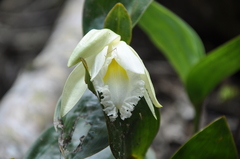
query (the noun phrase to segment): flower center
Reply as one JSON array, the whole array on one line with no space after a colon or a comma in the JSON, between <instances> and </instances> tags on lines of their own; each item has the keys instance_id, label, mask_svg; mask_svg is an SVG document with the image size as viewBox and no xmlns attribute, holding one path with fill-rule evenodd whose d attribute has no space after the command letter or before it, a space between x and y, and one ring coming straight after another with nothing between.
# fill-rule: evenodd
<instances>
[{"instance_id":1,"label":"flower center","mask_svg":"<svg viewBox=\"0 0 240 159\"><path fill-rule=\"evenodd\" d=\"M111 63L109 65L106 73L103 79L104 83L104 85L108 85L109 89L114 96L112 96L112 97L115 105L119 110L123 103L122 99L124 99L126 95L127 90L124 88L128 88L128 81L129 79L126 71L117 63L115 59L112 59Z\"/></svg>"},{"instance_id":2,"label":"flower center","mask_svg":"<svg viewBox=\"0 0 240 159\"><path fill-rule=\"evenodd\" d=\"M130 62L124 63L125 58L121 58L120 54L116 48L108 54L103 65L97 74L93 79L93 83L96 90L100 93L101 99L101 103L104 107L104 111L109 117L112 122L117 118L119 113L122 120L131 117L132 112L140 99L144 95L145 89L145 82L141 79L141 75L129 69L132 66Z\"/></svg>"},{"instance_id":3,"label":"flower center","mask_svg":"<svg viewBox=\"0 0 240 159\"><path fill-rule=\"evenodd\" d=\"M128 77L126 71L117 63L115 59L113 59L110 64L109 63L108 69L104 77L104 83L106 83L112 80L118 80L120 78L124 80L128 80Z\"/></svg>"}]
</instances>

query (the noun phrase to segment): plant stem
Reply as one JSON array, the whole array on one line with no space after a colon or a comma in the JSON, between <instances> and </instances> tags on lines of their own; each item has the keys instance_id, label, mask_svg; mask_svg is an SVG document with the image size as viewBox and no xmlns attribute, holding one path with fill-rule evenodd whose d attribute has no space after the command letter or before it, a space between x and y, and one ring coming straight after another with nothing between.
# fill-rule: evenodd
<instances>
[{"instance_id":1,"label":"plant stem","mask_svg":"<svg viewBox=\"0 0 240 159\"><path fill-rule=\"evenodd\" d=\"M202 104L195 104L194 107L195 105L195 110L194 125L194 133L198 132L199 130L200 123L201 119L202 108Z\"/></svg>"}]
</instances>

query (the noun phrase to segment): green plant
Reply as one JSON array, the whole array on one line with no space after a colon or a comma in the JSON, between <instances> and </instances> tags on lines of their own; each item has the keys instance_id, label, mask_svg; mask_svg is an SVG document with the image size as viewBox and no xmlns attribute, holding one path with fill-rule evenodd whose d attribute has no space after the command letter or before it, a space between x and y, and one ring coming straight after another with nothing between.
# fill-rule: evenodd
<instances>
[{"instance_id":1,"label":"green plant","mask_svg":"<svg viewBox=\"0 0 240 159\"><path fill-rule=\"evenodd\" d=\"M156 46L163 52L178 74L185 87L189 97L195 109L196 113L194 124L196 134L191 137L171 158L223 158L221 159L237 158L237 151L225 117L221 117L199 132L199 125L203 103L208 94L213 90L220 81L234 73L240 69L240 36L235 38L207 54L206 54L201 40L192 28L177 16L169 10L156 2L149 0L144 0L140 1L136 0L124 0L120 1L114 0L108 2L104 0L89 0L85 2L83 16L83 30L86 35L92 28L97 29L108 28L120 35L122 40L129 44L131 40L132 33L132 29L137 23L142 28ZM74 99L78 103L67 108L66 104L61 105L61 98L57 105L55 115L55 128L58 132L52 127L45 131L32 147L24 158L57 158L61 155L67 158L84 158L99 153L105 158L113 158L126 159L134 158L138 159L145 158L153 159L155 155L147 152L151 143L159 129L160 115L157 108L150 106L152 101L154 106L160 106L154 98L154 92L150 91L151 85L147 86L147 90L151 99L142 95L129 117L118 117L110 118L112 114L103 113L102 108L106 109L103 102L99 103L104 97L104 93L98 90L92 78L91 65L91 60L86 56L77 48L70 59L70 65L79 64L70 76L71 76L65 87L71 87L70 91L63 93L63 103L71 103ZM98 39L96 36L97 40L87 46L86 54L91 47L94 48L89 52L93 54L95 48L103 49L105 45L109 46L114 39L102 38ZM88 88L92 92L87 92L80 98L76 93L79 79L84 77L86 83L84 89ZM111 151L105 147L111 146ZM100 5L102 9L95 9L99 7ZM103 46L98 46L99 42ZM81 71L81 73L75 73Z\"/></svg>"}]
</instances>

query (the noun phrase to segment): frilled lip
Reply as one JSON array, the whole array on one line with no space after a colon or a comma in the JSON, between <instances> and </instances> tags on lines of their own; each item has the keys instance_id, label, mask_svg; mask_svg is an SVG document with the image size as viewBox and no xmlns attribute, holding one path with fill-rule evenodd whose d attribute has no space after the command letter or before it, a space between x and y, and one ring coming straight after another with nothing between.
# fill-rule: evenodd
<instances>
[{"instance_id":1,"label":"frilled lip","mask_svg":"<svg viewBox=\"0 0 240 159\"><path fill-rule=\"evenodd\" d=\"M106 55L108 52L111 45L118 44L117 51L122 53L117 55L116 60L124 69L140 74L141 78L145 83L145 87L147 91L145 91L144 96L148 105L154 116L156 118L153 104L157 107L163 107L158 102L156 98L154 88L150 78L149 74L142 61L136 52L129 46L124 42L120 41L120 36L108 29L96 30L94 29L85 35L74 50L68 62L68 66L70 67L78 64L69 76L64 87L62 95L61 110L61 116L65 116L75 105L82 96L86 90L87 86L84 80L85 70L81 61L80 62L80 57L85 59L89 67L90 73L93 80L99 72L104 63L106 59Z\"/></svg>"},{"instance_id":2,"label":"frilled lip","mask_svg":"<svg viewBox=\"0 0 240 159\"><path fill-rule=\"evenodd\" d=\"M101 103L104 107L104 111L109 117L112 122L118 117L118 112L120 112L120 116L122 120L129 118L132 114L132 112L140 99L140 97L143 97L145 91L144 84L145 82L140 78L140 74L144 73L144 67L138 59L132 52L128 45L124 42L120 41L118 42L114 42L108 45L108 50L104 64L101 68L100 72L98 72L96 77L93 78L93 83L95 88L101 95ZM132 60L125 60L126 56L127 58Z\"/></svg>"}]
</instances>

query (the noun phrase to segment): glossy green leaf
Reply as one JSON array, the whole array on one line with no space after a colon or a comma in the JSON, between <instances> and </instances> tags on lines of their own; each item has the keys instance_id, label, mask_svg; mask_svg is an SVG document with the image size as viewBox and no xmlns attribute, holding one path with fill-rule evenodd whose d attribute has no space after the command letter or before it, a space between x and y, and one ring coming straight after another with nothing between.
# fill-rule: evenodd
<instances>
[{"instance_id":1,"label":"glossy green leaf","mask_svg":"<svg viewBox=\"0 0 240 159\"><path fill-rule=\"evenodd\" d=\"M104 26L104 21L106 17L109 12L114 6L117 3L121 3L124 5L128 12L132 20L132 25L134 26L138 21L140 17L144 12L148 6L152 1L152 0L104 0L86 0L84 5L83 18L83 33L85 34L92 29L102 29Z\"/></svg>"},{"instance_id":2,"label":"glossy green leaf","mask_svg":"<svg viewBox=\"0 0 240 159\"><path fill-rule=\"evenodd\" d=\"M132 32L132 24L131 19L126 9L121 3L117 3L110 11L107 16L105 20L104 27L105 28L107 28L115 32L116 33L121 36L121 40L122 40L129 44L131 40Z\"/></svg>"},{"instance_id":3,"label":"glossy green leaf","mask_svg":"<svg viewBox=\"0 0 240 159\"><path fill-rule=\"evenodd\" d=\"M194 65L201 59L205 56L203 45L200 39L193 29L181 19L172 12L166 8L154 1L148 8L143 15L139 22L140 27L145 31L152 41L159 49L163 51L164 55L166 56L177 72L179 74L182 81L185 82L187 74L193 65Z\"/></svg>"},{"instance_id":4,"label":"glossy green leaf","mask_svg":"<svg viewBox=\"0 0 240 159\"><path fill-rule=\"evenodd\" d=\"M143 159L145 155L155 136L159 129L160 119L159 111L156 107L155 109L157 120L155 119L146 102L144 98L142 98L137 105L132 113L131 117L124 120L121 120L119 117L113 122L112 123L106 115L109 138L109 142L112 152L115 157L115 158L122 159Z\"/></svg>"},{"instance_id":5,"label":"glossy green leaf","mask_svg":"<svg viewBox=\"0 0 240 159\"><path fill-rule=\"evenodd\" d=\"M187 78L186 85L187 91L190 98L194 105L201 105L204 99L213 89L217 84L225 78L234 73L240 69L240 36L239 36L234 39L212 51L203 59L195 66L191 69Z\"/></svg>"},{"instance_id":6,"label":"glossy green leaf","mask_svg":"<svg viewBox=\"0 0 240 159\"><path fill-rule=\"evenodd\" d=\"M25 157L25 159L59 159L61 155L60 150L67 159L73 159L84 158L92 155L100 151L108 146L108 137L106 125L104 116L100 105L97 98L91 92L87 91L84 95L70 112L65 116L61 119L56 117L55 125L57 128L58 132L55 131L53 127L50 128L41 135L28 152ZM60 114L57 111L61 110L56 107L56 114ZM57 106L61 106L60 101Z\"/></svg>"},{"instance_id":7,"label":"glossy green leaf","mask_svg":"<svg viewBox=\"0 0 240 159\"><path fill-rule=\"evenodd\" d=\"M230 131L225 117L221 117L209 125L204 129L198 133L196 134L186 143L173 155L172 159L236 159L238 158L236 148Z\"/></svg>"}]
</instances>

